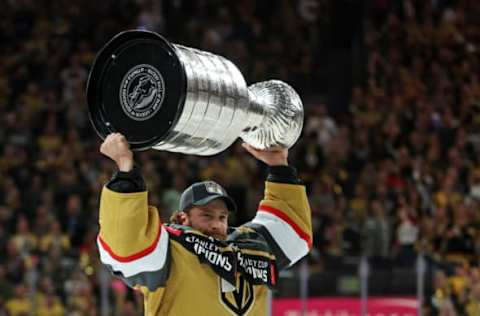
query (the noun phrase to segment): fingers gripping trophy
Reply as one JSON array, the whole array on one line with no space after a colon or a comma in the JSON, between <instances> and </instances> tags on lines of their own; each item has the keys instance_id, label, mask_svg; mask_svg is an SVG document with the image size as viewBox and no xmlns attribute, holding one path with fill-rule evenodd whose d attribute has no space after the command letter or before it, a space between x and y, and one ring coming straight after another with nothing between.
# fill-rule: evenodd
<instances>
[{"instance_id":1,"label":"fingers gripping trophy","mask_svg":"<svg viewBox=\"0 0 480 316\"><path fill-rule=\"evenodd\" d=\"M256 83L248 87L243 76L233 63L218 55L171 43L155 32L134 30L120 33L108 42L98 54L91 70L87 86L87 95L90 119L97 133L104 139L111 133L123 133L132 150L156 149L204 156L218 154L233 144L238 137L251 146L262 150L277 147L289 148L297 141L303 126L303 106L300 98L293 88L281 81L273 80Z\"/></svg>"}]
</instances>

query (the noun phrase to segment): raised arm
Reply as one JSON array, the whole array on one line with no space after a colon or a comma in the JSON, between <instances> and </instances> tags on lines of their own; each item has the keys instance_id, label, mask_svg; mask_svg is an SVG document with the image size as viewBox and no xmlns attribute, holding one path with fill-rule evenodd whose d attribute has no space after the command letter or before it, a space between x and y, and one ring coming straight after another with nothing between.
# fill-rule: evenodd
<instances>
[{"instance_id":1,"label":"raised arm","mask_svg":"<svg viewBox=\"0 0 480 316\"><path fill-rule=\"evenodd\" d=\"M100 148L100 152L114 161L119 169L102 191L100 203L100 232L97 240L101 261L130 286L145 286L152 290L162 286L166 279L168 256L168 234L161 224L157 209L148 205L148 196L143 179L139 171L134 166L133 155L128 143L123 135L117 133L108 135ZM161 273L164 269L166 273Z\"/></svg>"},{"instance_id":2,"label":"raised arm","mask_svg":"<svg viewBox=\"0 0 480 316\"><path fill-rule=\"evenodd\" d=\"M248 145L244 145L245 149L258 159L266 163L269 167L269 174L266 182L264 199L260 203L255 218L244 226L252 228L263 236L271 247L277 259L277 265L281 269L292 265L308 253L312 245L311 212L305 189L298 177L294 168L289 166L287 161L288 153L287 149L278 149L265 151L257 150Z\"/></svg>"}]
</instances>

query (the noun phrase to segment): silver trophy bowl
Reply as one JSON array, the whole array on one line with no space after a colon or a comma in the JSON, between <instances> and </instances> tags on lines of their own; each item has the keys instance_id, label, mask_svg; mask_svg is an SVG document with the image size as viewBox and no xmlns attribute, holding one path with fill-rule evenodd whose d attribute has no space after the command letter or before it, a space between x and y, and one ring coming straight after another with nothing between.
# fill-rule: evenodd
<instances>
[{"instance_id":1,"label":"silver trophy bowl","mask_svg":"<svg viewBox=\"0 0 480 316\"><path fill-rule=\"evenodd\" d=\"M97 56L89 76L87 91L90 119L97 133L104 139L110 132L119 132L125 135L133 149L142 150L149 148L204 156L217 154L229 147L240 137L243 141L258 149L280 147L289 148L297 141L303 126L303 106L300 98L293 88L278 79L256 83L248 87L241 73L233 63L223 57L207 52L171 43L156 33L144 31L127 31L119 34L106 44Z\"/></svg>"}]
</instances>

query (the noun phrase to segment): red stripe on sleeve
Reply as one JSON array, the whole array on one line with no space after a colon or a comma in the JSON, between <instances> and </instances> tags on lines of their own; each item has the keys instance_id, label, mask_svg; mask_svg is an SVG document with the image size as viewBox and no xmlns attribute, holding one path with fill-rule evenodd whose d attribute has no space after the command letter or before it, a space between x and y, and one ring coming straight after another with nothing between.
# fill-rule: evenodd
<instances>
[{"instance_id":1,"label":"red stripe on sleeve","mask_svg":"<svg viewBox=\"0 0 480 316\"><path fill-rule=\"evenodd\" d=\"M313 248L312 247L312 240L311 236L301 229L293 220L280 210L266 205L260 205L259 209L257 210L267 212L276 216L280 218L289 224L295 231L299 236L299 237L307 242L309 249Z\"/></svg>"},{"instance_id":2,"label":"red stripe on sleeve","mask_svg":"<svg viewBox=\"0 0 480 316\"><path fill-rule=\"evenodd\" d=\"M276 285L276 272L275 267L272 261L270 265L271 271L270 270L271 274L271 281L272 285Z\"/></svg>"},{"instance_id":3,"label":"red stripe on sleeve","mask_svg":"<svg viewBox=\"0 0 480 316\"><path fill-rule=\"evenodd\" d=\"M98 235L98 238L103 249L107 252L108 252L111 257L120 262L127 263L125 262L130 262L141 258L148 255L149 254L154 251L159 241L161 233L161 227L160 225L157 235L155 239L151 245L145 249L132 255L128 256L120 256L114 253L113 251L107 243L102 239L100 235Z\"/></svg>"}]
</instances>

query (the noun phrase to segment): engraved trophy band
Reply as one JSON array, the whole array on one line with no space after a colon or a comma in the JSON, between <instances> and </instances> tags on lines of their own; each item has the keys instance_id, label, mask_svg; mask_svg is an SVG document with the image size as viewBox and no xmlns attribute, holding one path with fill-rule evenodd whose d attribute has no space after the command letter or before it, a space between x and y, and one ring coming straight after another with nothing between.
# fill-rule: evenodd
<instances>
[{"instance_id":1,"label":"engraved trophy band","mask_svg":"<svg viewBox=\"0 0 480 316\"><path fill-rule=\"evenodd\" d=\"M239 138L258 149L266 149L278 146L289 148L297 141L303 126L303 106L300 98L293 88L281 81L273 80L256 83L248 87L243 76L235 65L223 57L207 52L171 43L155 32L135 30L120 33L108 42L97 55L89 76L87 87L87 96L90 120L99 136L103 138L114 131L124 134L133 150L153 149L199 155L214 155L226 149Z\"/></svg>"}]
</instances>

